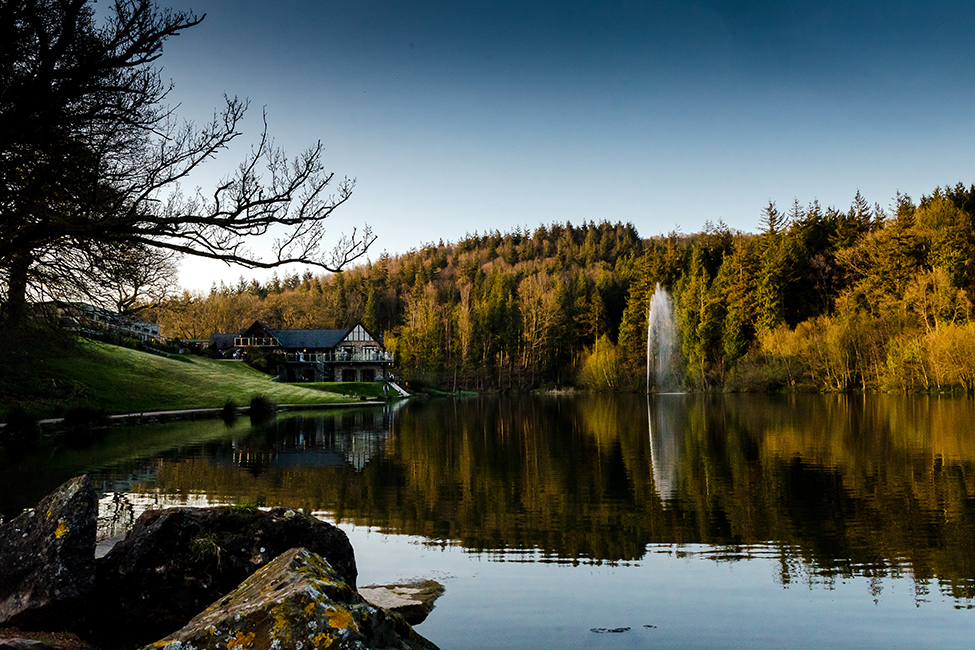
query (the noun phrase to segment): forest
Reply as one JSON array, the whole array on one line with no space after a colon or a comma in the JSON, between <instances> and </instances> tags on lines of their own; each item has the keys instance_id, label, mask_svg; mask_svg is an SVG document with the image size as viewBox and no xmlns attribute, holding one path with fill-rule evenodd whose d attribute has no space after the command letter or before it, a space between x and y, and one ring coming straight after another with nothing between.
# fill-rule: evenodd
<instances>
[{"instance_id":1,"label":"forest","mask_svg":"<svg viewBox=\"0 0 975 650\"><path fill-rule=\"evenodd\" d=\"M672 371L682 389L714 391L975 391L975 330L971 298L975 276L975 184L940 187L916 201L899 193L887 209L869 202L858 192L847 210L796 201L784 211L771 202L761 211L758 233L739 232L718 221L691 235L678 232L642 239L633 225L601 221L470 235L456 243L428 244L401 255L386 255L335 274L274 277L265 284L241 278L235 286L214 285L208 293L187 292L149 311L168 338L203 339L216 332L234 332L259 319L273 328L338 328L361 322L396 355L395 372L405 379L450 390L583 389L646 391L647 323L651 298L658 285L669 293L678 332L679 358Z\"/></svg>"}]
</instances>

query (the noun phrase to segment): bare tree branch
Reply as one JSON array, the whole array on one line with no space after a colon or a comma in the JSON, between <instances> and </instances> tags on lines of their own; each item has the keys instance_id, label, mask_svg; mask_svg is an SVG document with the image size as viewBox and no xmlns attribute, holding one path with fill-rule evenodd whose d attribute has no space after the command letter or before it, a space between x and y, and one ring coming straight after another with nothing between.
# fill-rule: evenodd
<instances>
[{"instance_id":1,"label":"bare tree branch","mask_svg":"<svg viewBox=\"0 0 975 650\"><path fill-rule=\"evenodd\" d=\"M228 96L209 122L200 126L180 120L166 101L173 85L164 83L155 64L167 39L199 24L205 18L188 12L158 9L152 0L115 0L104 26L95 26L91 0L10 0L0 4L0 228L0 315L13 318L34 295L79 291L83 282L102 292L114 270L94 268L92 260L105 259L104 250L127 251L143 264L167 264L171 254L199 256L253 268L268 268L298 262L336 271L365 255L374 238L368 227L330 238L335 244L327 245L325 220L350 197L355 183L323 170L321 141L291 158L269 137L266 115L258 139L233 173L206 194L200 188L186 195L183 186L192 175L241 136L240 125L249 103ZM246 244L254 238L271 234L275 237L270 258L257 257ZM75 280L61 276L81 273ZM124 275L135 278L129 267Z\"/></svg>"}]
</instances>

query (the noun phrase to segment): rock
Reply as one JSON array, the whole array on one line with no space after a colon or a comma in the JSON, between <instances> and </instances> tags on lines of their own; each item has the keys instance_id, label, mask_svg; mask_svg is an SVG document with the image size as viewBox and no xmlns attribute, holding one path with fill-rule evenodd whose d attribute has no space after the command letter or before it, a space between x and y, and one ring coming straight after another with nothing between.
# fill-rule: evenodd
<instances>
[{"instance_id":1,"label":"rock","mask_svg":"<svg viewBox=\"0 0 975 650\"><path fill-rule=\"evenodd\" d=\"M95 548L95 556L96 560L101 558L108 554L116 544L124 538L124 535L119 535L97 541Z\"/></svg>"},{"instance_id":2,"label":"rock","mask_svg":"<svg viewBox=\"0 0 975 650\"><path fill-rule=\"evenodd\" d=\"M374 585L359 588L359 594L369 602L384 609L398 613L411 625L416 625L422 622L435 607L435 602L444 592L444 586L432 580L422 580L403 584L386 586Z\"/></svg>"},{"instance_id":3,"label":"rock","mask_svg":"<svg viewBox=\"0 0 975 650\"><path fill-rule=\"evenodd\" d=\"M61 626L70 618L79 602L93 591L95 574L94 555L97 515L97 496L87 476L81 476L70 480L46 497L32 510L26 512L0 527L0 623L34 629L51 623Z\"/></svg>"},{"instance_id":4,"label":"rock","mask_svg":"<svg viewBox=\"0 0 975 650\"><path fill-rule=\"evenodd\" d=\"M231 592L213 604L178 631L148 646L143 650L227 650L276 650L382 648L436 650L436 646L418 634L400 617L368 603L334 571L327 561L305 549L297 548L286 552L262 568Z\"/></svg>"},{"instance_id":5,"label":"rock","mask_svg":"<svg viewBox=\"0 0 975 650\"><path fill-rule=\"evenodd\" d=\"M47 644L41 641L17 637L18 638L8 638L0 639L0 650L56 650L53 646Z\"/></svg>"},{"instance_id":6,"label":"rock","mask_svg":"<svg viewBox=\"0 0 975 650\"><path fill-rule=\"evenodd\" d=\"M304 547L326 559L346 584L354 588L357 575L353 549L344 532L332 525L296 511L282 508L263 511L253 508L219 507L215 508L175 508L145 512L135 523L132 530L104 557L96 561L97 587L86 635L98 645L109 648L142 645L184 625L208 605L231 591L258 569L292 547Z\"/></svg>"},{"instance_id":7,"label":"rock","mask_svg":"<svg viewBox=\"0 0 975 650\"><path fill-rule=\"evenodd\" d=\"M15 627L0 628L0 650L97 650L92 646L86 643L73 634L64 632L23 631Z\"/></svg>"}]
</instances>

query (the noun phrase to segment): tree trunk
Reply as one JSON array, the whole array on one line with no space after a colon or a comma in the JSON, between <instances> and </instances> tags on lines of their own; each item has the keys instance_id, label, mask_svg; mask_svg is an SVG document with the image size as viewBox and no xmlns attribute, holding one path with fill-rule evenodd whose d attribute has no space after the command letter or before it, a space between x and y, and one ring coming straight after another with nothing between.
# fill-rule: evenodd
<instances>
[{"instance_id":1,"label":"tree trunk","mask_svg":"<svg viewBox=\"0 0 975 650\"><path fill-rule=\"evenodd\" d=\"M4 324L15 328L21 326L26 316L26 300L28 273L31 263L30 257L23 253L13 253L9 269L9 275L5 300L0 311L0 321Z\"/></svg>"}]
</instances>

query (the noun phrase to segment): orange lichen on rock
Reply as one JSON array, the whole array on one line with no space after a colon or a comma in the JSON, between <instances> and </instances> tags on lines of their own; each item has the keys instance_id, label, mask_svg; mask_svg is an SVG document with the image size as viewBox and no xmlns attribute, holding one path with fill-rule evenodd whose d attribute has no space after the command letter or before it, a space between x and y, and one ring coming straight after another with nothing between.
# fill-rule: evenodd
<instances>
[{"instance_id":1,"label":"orange lichen on rock","mask_svg":"<svg viewBox=\"0 0 975 650\"><path fill-rule=\"evenodd\" d=\"M18 626L33 629L63 629L66 621L75 617L90 595L95 584L94 550L98 508L98 499L89 479L84 475L66 482L30 510L25 511L0 527L0 626Z\"/></svg>"},{"instance_id":2,"label":"orange lichen on rock","mask_svg":"<svg viewBox=\"0 0 975 650\"><path fill-rule=\"evenodd\" d=\"M70 530L65 520L63 519L59 519L57 527L54 534L55 538L59 540L65 536Z\"/></svg>"},{"instance_id":3,"label":"orange lichen on rock","mask_svg":"<svg viewBox=\"0 0 975 650\"><path fill-rule=\"evenodd\" d=\"M232 638L228 639L226 646L227 650L245 650L253 646L255 636L255 632L237 632Z\"/></svg>"},{"instance_id":4,"label":"orange lichen on rock","mask_svg":"<svg viewBox=\"0 0 975 650\"><path fill-rule=\"evenodd\" d=\"M325 613L328 620L329 626L337 630L343 630L348 628L352 628L358 631L358 628L353 618L351 613L347 610L342 609L328 608Z\"/></svg>"}]
</instances>

